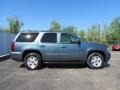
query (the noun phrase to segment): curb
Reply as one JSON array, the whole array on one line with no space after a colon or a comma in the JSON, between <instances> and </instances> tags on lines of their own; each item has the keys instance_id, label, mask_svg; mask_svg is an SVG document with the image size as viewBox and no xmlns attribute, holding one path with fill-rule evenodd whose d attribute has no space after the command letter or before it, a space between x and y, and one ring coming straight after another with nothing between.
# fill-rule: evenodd
<instances>
[{"instance_id":1,"label":"curb","mask_svg":"<svg viewBox=\"0 0 120 90\"><path fill-rule=\"evenodd\" d=\"M0 61L2 61L6 60L10 58L10 54L8 54L0 56Z\"/></svg>"}]
</instances>

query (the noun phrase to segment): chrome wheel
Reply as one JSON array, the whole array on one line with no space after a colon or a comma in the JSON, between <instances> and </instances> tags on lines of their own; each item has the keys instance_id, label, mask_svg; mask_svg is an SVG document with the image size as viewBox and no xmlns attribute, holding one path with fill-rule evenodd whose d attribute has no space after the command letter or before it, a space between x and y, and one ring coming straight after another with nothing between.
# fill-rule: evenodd
<instances>
[{"instance_id":1,"label":"chrome wheel","mask_svg":"<svg viewBox=\"0 0 120 90\"><path fill-rule=\"evenodd\" d=\"M97 56L93 56L91 60L91 64L95 67L100 67L102 65L102 61L101 57Z\"/></svg>"},{"instance_id":2,"label":"chrome wheel","mask_svg":"<svg viewBox=\"0 0 120 90\"><path fill-rule=\"evenodd\" d=\"M27 64L29 68L33 69L37 67L38 63L38 59L34 56L30 56L27 60Z\"/></svg>"}]
</instances>

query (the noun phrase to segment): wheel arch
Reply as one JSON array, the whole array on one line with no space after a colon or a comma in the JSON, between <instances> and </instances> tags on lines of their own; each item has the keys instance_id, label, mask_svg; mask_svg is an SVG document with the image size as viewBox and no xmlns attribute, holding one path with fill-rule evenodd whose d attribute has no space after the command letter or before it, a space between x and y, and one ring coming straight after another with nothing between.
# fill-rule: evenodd
<instances>
[{"instance_id":1,"label":"wheel arch","mask_svg":"<svg viewBox=\"0 0 120 90\"><path fill-rule=\"evenodd\" d=\"M40 55L42 60L42 53L40 51L31 49L32 50L25 50L22 55L22 60L24 60L24 57L29 53L36 53Z\"/></svg>"},{"instance_id":2,"label":"wheel arch","mask_svg":"<svg viewBox=\"0 0 120 90\"><path fill-rule=\"evenodd\" d=\"M104 59L104 61L106 57L104 51L100 50L90 50L89 52L88 50L86 61L87 61L88 56L93 53L98 53L102 55Z\"/></svg>"}]
</instances>

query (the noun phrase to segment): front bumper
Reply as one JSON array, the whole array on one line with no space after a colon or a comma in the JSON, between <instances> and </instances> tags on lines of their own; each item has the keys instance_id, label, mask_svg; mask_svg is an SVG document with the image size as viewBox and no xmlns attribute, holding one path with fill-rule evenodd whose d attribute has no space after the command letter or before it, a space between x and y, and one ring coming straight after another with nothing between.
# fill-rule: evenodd
<instances>
[{"instance_id":1,"label":"front bumper","mask_svg":"<svg viewBox=\"0 0 120 90\"><path fill-rule=\"evenodd\" d=\"M20 52L11 52L11 58L14 60L19 61L23 61L22 58L22 53Z\"/></svg>"}]
</instances>

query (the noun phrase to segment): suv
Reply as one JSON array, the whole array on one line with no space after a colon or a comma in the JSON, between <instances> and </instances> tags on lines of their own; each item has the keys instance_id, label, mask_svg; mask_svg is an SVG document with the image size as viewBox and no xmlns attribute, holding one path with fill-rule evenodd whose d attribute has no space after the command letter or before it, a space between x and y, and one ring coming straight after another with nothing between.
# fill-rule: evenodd
<instances>
[{"instance_id":1,"label":"suv","mask_svg":"<svg viewBox=\"0 0 120 90\"><path fill-rule=\"evenodd\" d=\"M38 32L29 31L25 32L20 32L15 38L11 45L11 58L18 61L23 61L27 69L34 70L39 68L44 64L50 64L54 63L58 64L62 64L66 63L70 64L75 63L85 63L92 69L100 69L104 67L105 66L105 62L108 62L111 56L107 49L108 47L108 46L100 44L94 43L89 43L81 41L77 36L70 33L60 32Z\"/></svg>"}]
</instances>

